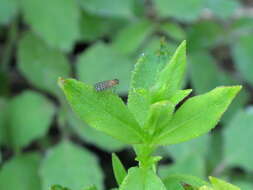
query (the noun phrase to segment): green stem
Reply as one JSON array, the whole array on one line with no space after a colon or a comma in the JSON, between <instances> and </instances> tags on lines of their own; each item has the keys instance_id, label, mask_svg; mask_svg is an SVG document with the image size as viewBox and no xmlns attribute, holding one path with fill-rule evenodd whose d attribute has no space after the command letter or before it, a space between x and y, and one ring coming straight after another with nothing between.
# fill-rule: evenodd
<instances>
[{"instance_id":1,"label":"green stem","mask_svg":"<svg viewBox=\"0 0 253 190\"><path fill-rule=\"evenodd\" d=\"M134 148L137 156L136 159L139 163L139 167L145 169L156 168L156 164L159 159L160 158L152 156L153 153L155 149L155 147L151 145L147 144L143 144L141 145L136 145Z\"/></svg>"}]
</instances>

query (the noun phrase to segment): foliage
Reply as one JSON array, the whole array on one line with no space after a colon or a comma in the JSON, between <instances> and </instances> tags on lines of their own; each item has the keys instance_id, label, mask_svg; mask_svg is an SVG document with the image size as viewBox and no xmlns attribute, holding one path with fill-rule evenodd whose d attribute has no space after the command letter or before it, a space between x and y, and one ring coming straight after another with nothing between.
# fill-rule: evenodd
<instances>
[{"instance_id":1,"label":"foliage","mask_svg":"<svg viewBox=\"0 0 253 190\"><path fill-rule=\"evenodd\" d=\"M252 5L251 0L126 0L122 1L112 0L43 0L0 0L0 159L0 189L14 190L19 189L40 190L56 183L60 183L55 189L77 188L95 190L95 186L84 179L90 179L100 189L110 189L123 182L128 168L134 165L132 152L128 147L130 142L138 154L145 154L144 147L132 143L142 141L154 144L154 156L160 155L164 158L157 166L155 175L149 172L144 176L140 176L140 169L129 169L132 178L154 179L155 184L163 188L159 180L168 188L183 189L183 184L190 189L206 185L203 189L216 188L187 175L192 175L204 179L211 175L224 179L246 190L253 189L252 163L253 157L249 141L252 137L251 113L253 76L252 66L253 58L252 34L253 30ZM96 118L91 118L90 107L85 108L88 114L81 117L72 112L56 82L59 75L68 81L70 77L80 80L70 82L91 88L97 82L118 78L121 82L113 91L120 94L120 99L115 93L107 92L96 93L89 91L95 110L107 123L96 123ZM235 93L232 88L214 88L218 86L228 86L242 84L243 88L221 118L217 129L212 129L223 111L218 107L214 107L214 102L222 101L224 108L230 103L226 97ZM177 71L177 62L184 63L185 56L172 57L179 43L187 39L187 65L180 64L181 68ZM116 151L118 158L114 155L112 166L109 154ZM184 44L177 53L184 56ZM204 120L209 117L217 117L211 123ZM149 162L157 164L158 157L153 157ZM161 36L165 41L158 52ZM212 132L202 137L194 138L210 130ZM142 157L137 157L138 162L143 162ZM204 105L200 102L211 99ZM116 181L113 177L112 170L114 170ZM67 155L63 151L72 152ZM89 122L83 122L88 117ZM222 97L217 99L213 95ZM157 178L157 171L161 177ZM87 97L83 95L82 100Z\"/></svg>"},{"instance_id":2,"label":"foliage","mask_svg":"<svg viewBox=\"0 0 253 190\"><path fill-rule=\"evenodd\" d=\"M117 156L113 155L112 159L114 174L120 190L141 189L168 189L155 172L157 163L162 157L152 155L154 151L160 145L168 145L186 141L199 136L207 132L216 125L218 121L236 95L240 91L241 86L220 87L201 95L189 98L175 111L176 105L190 93L182 96L181 84L184 76L186 64L186 44L184 40L170 59L163 50L164 43L162 49L158 52L158 56L163 55L163 60L162 64L157 64L153 62L155 68L151 71L158 71L151 77L147 79L150 81L142 81L146 73L143 67L147 67L144 57L138 62L132 75L133 75L130 89L130 97L127 107L116 94L109 90L100 91L96 91L93 86L80 82L74 79L69 79L59 78L58 82L71 106L81 119L86 122L92 127L116 138L128 144L133 145L136 155L136 159L139 163L139 167L132 167L126 172L122 164ZM215 189L226 187L233 190L232 186L226 185L214 178L210 178ZM141 103L146 105L137 108ZM142 80L138 81L137 75ZM137 114L137 110L143 114ZM139 92L145 92L144 94Z\"/></svg>"}]
</instances>

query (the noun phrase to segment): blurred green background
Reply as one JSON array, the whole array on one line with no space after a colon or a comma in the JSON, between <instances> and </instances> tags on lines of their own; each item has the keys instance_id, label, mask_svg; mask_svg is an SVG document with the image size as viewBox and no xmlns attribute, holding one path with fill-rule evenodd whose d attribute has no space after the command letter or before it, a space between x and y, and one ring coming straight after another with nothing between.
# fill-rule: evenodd
<instances>
[{"instance_id":1,"label":"blurred green background","mask_svg":"<svg viewBox=\"0 0 253 190\"><path fill-rule=\"evenodd\" d=\"M56 82L58 77L73 77L90 84L105 80L117 78L121 81L116 91L126 101L131 72L137 59L141 53L152 53L159 48L160 39L164 37L171 48L171 54L182 40L187 39L188 67L185 87L194 89L193 95L204 93L217 86L226 85L242 84L244 88L225 114L218 127L209 134L185 143L162 148L156 153L164 157L160 164L159 173L164 179L171 174L181 173L193 175L206 179L209 175L218 176L240 186L244 190L253 190L253 150L252 146L253 128L253 0L248 0L108 0L0 0L0 159L0 190L47 190L53 184L60 184L76 190L80 190L89 185L94 184L101 190L109 189L117 185L113 178L111 162L111 152L116 152L127 167L135 165L133 151L115 139L98 132L81 122L70 110Z\"/></svg>"}]
</instances>

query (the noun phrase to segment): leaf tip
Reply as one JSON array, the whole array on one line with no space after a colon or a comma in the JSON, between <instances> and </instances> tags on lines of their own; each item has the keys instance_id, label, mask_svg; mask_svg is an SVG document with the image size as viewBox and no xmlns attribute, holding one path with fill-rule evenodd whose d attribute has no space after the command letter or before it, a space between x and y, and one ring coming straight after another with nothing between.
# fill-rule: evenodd
<instances>
[{"instance_id":1,"label":"leaf tip","mask_svg":"<svg viewBox=\"0 0 253 190\"><path fill-rule=\"evenodd\" d=\"M233 91L235 95L239 93L241 90L243 86L241 85L236 85L232 86L229 86L230 89L233 90Z\"/></svg>"},{"instance_id":2,"label":"leaf tip","mask_svg":"<svg viewBox=\"0 0 253 190\"><path fill-rule=\"evenodd\" d=\"M58 81L57 81L60 88L63 88L63 86L66 81L64 78L60 77L58 77Z\"/></svg>"},{"instance_id":3,"label":"leaf tip","mask_svg":"<svg viewBox=\"0 0 253 190\"><path fill-rule=\"evenodd\" d=\"M179 46L179 47L186 48L187 43L186 40L183 40Z\"/></svg>"}]
</instances>

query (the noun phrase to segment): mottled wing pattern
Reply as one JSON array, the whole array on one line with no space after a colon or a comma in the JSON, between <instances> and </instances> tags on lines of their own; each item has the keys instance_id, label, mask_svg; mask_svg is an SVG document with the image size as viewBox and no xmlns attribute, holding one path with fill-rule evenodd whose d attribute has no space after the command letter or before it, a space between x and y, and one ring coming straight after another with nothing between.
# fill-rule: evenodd
<instances>
[{"instance_id":1,"label":"mottled wing pattern","mask_svg":"<svg viewBox=\"0 0 253 190\"><path fill-rule=\"evenodd\" d=\"M119 84L119 80L118 79L114 79L112 80L108 80L96 83L94 86L95 90L96 88L96 91L100 92L98 91L102 91L112 87L118 84Z\"/></svg>"}]
</instances>

